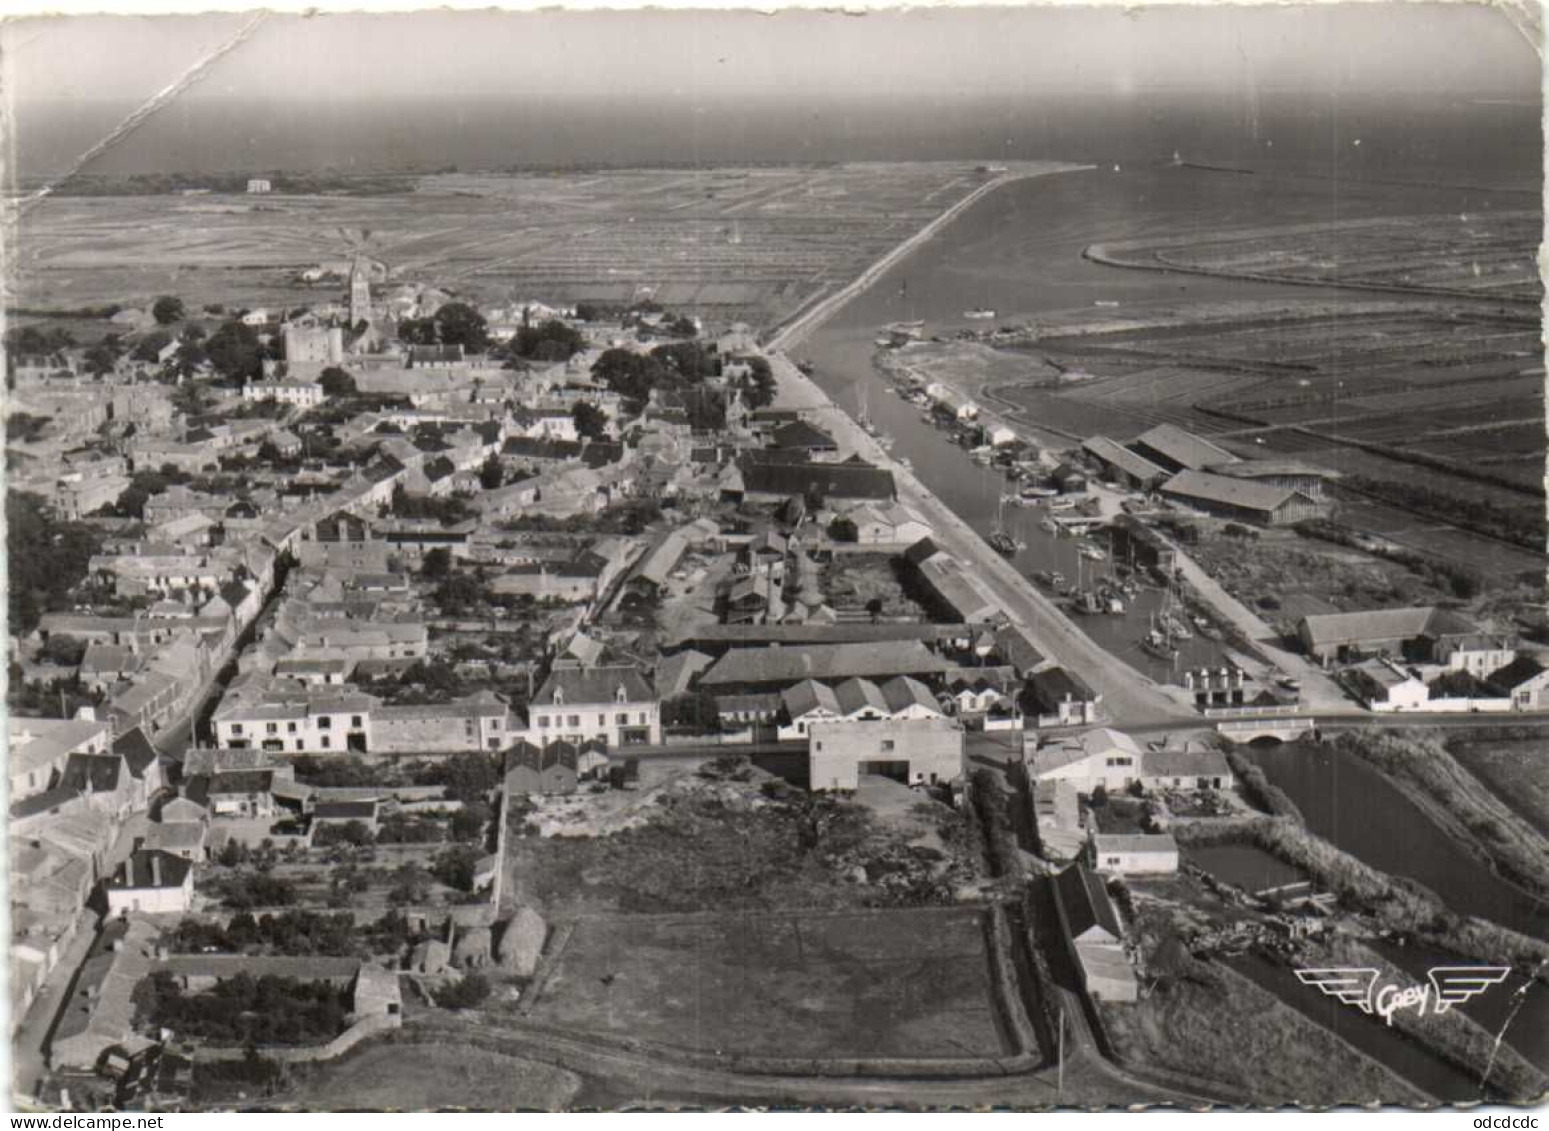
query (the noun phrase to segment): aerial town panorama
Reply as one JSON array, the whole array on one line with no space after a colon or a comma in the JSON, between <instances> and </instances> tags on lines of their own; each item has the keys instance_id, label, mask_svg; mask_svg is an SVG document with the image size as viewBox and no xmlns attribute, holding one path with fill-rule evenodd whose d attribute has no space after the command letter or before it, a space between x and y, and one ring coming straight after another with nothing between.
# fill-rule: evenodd
<instances>
[{"instance_id":1,"label":"aerial town panorama","mask_svg":"<svg viewBox=\"0 0 1549 1131\"><path fill-rule=\"evenodd\" d=\"M1527 1103L1549 1089L1549 666L1537 192L1352 182L1333 217L1320 181L1282 178L1272 208L1241 205L1248 177L1168 149L1144 161L981 159L486 171L94 173L14 187L5 291L11 1035L16 1103L33 1109L539 1109L761 1105L925 1108ZM1378 989L1418 985L1433 1001L1382 1006ZM1459 993L1436 970L1484 971ZM1316 971L1370 973L1353 992Z\"/></svg>"}]
</instances>

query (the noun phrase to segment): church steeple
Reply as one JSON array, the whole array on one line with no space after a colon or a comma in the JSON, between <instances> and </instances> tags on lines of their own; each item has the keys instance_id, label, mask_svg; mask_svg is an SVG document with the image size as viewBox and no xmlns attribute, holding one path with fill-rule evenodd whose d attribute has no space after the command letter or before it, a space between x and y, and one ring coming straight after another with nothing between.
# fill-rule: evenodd
<instances>
[{"instance_id":1,"label":"church steeple","mask_svg":"<svg viewBox=\"0 0 1549 1131\"><path fill-rule=\"evenodd\" d=\"M349 323L352 328L363 322L374 323L371 301L369 271L363 258L357 254L353 262L349 282Z\"/></svg>"}]
</instances>

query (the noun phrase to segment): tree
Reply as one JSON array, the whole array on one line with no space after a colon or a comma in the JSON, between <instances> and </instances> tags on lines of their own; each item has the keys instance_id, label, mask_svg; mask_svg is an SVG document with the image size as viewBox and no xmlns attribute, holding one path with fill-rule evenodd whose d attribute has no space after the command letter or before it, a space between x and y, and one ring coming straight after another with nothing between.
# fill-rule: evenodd
<instances>
[{"instance_id":1,"label":"tree","mask_svg":"<svg viewBox=\"0 0 1549 1131\"><path fill-rule=\"evenodd\" d=\"M75 637L56 633L50 636L41 649L41 658L52 664L71 668L80 666L87 645L85 641Z\"/></svg>"},{"instance_id":2,"label":"tree","mask_svg":"<svg viewBox=\"0 0 1549 1131\"><path fill-rule=\"evenodd\" d=\"M389 889L388 898L390 902L401 905L422 903L428 899L432 881L430 873L417 863L411 861L401 864L393 874L393 886Z\"/></svg>"},{"instance_id":3,"label":"tree","mask_svg":"<svg viewBox=\"0 0 1549 1131\"><path fill-rule=\"evenodd\" d=\"M833 541L854 543L858 541L859 534L858 529L853 520L846 516L838 515L830 523L828 529L829 536Z\"/></svg>"},{"instance_id":4,"label":"tree","mask_svg":"<svg viewBox=\"0 0 1549 1131\"><path fill-rule=\"evenodd\" d=\"M319 379L324 394L329 397L342 397L353 396L358 393L358 386L353 376L343 369L335 366L329 366L321 372Z\"/></svg>"},{"instance_id":5,"label":"tree","mask_svg":"<svg viewBox=\"0 0 1549 1131\"><path fill-rule=\"evenodd\" d=\"M124 351L124 347L119 335L109 334L85 352L84 359L88 372L99 377L113 372Z\"/></svg>"},{"instance_id":6,"label":"tree","mask_svg":"<svg viewBox=\"0 0 1549 1131\"><path fill-rule=\"evenodd\" d=\"M445 547L436 547L425 553L421 566L421 574L428 579L444 579L450 574L452 561L450 550Z\"/></svg>"},{"instance_id":7,"label":"tree","mask_svg":"<svg viewBox=\"0 0 1549 1131\"><path fill-rule=\"evenodd\" d=\"M743 388L743 401L751 410L766 407L773 401L777 388L772 369L767 359L761 356L754 355L745 359L751 371Z\"/></svg>"},{"instance_id":8,"label":"tree","mask_svg":"<svg viewBox=\"0 0 1549 1131\"><path fill-rule=\"evenodd\" d=\"M209 338L204 347L206 356L217 372L230 383L239 385L261 378L265 350L255 330L239 321L233 320L225 323Z\"/></svg>"},{"instance_id":9,"label":"tree","mask_svg":"<svg viewBox=\"0 0 1549 1131\"><path fill-rule=\"evenodd\" d=\"M155 362L161 350L173 341L173 335L167 330L157 330L148 334L137 344L132 353L132 357L136 360L148 363Z\"/></svg>"},{"instance_id":10,"label":"tree","mask_svg":"<svg viewBox=\"0 0 1549 1131\"><path fill-rule=\"evenodd\" d=\"M481 466L479 472L479 478L481 486L488 491L498 490L503 484L505 479L505 470L504 465L498 454L491 452Z\"/></svg>"},{"instance_id":11,"label":"tree","mask_svg":"<svg viewBox=\"0 0 1549 1131\"><path fill-rule=\"evenodd\" d=\"M435 999L438 1005L448 1009L459 1010L476 1007L488 998L491 991L489 982L482 974L472 972L464 975L459 982L442 988L435 992Z\"/></svg>"},{"instance_id":12,"label":"tree","mask_svg":"<svg viewBox=\"0 0 1549 1131\"><path fill-rule=\"evenodd\" d=\"M398 334L401 341L411 345L434 345L437 340L437 327L434 319L428 317L415 319L402 319L398 325Z\"/></svg>"},{"instance_id":13,"label":"tree","mask_svg":"<svg viewBox=\"0 0 1549 1131\"><path fill-rule=\"evenodd\" d=\"M601 439L606 435L607 415L595 405L587 401L577 401L572 409L572 416L577 432L581 437L594 440Z\"/></svg>"},{"instance_id":14,"label":"tree","mask_svg":"<svg viewBox=\"0 0 1549 1131\"><path fill-rule=\"evenodd\" d=\"M650 356L679 377L680 383L697 384L707 377L720 375L721 361L714 344L694 341L683 341L659 345L652 350Z\"/></svg>"},{"instance_id":15,"label":"tree","mask_svg":"<svg viewBox=\"0 0 1549 1131\"><path fill-rule=\"evenodd\" d=\"M865 607L873 625L877 622L884 608L884 603L880 597L873 597L867 603Z\"/></svg>"},{"instance_id":16,"label":"tree","mask_svg":"<svg viewBox=\"0 0 1549 1131\"><path fill-rule=\"evenodd\" d=\"M437 855L432 863L431 872L442 884L459 891L468 892L473 891L475 873L480 855L477 849L467 845L454 845Z\"/></svg>"},{"instance_id":17,"label":"tree","mask_svg":"<svg viewBox=\"0 0 1549 1131\"><path fill-rule=\"evenodd\" d=\"M639 402L647 401L653 388L665 381L667 375L663 366L653 357L622 348L606 350L592 366L592 375L622 397Z\"/></svg>"},{"instance_id":18,"label":"tree","mask_svg":"<svg viewBox=\"0 0 1549 1131\"><path fill-rule=\"evenodd\" d=\"M39 495L10 491L6 497L9 633L20 636L37 628L42 612L69 606L69 592L87 576L90 559L101 550L101 535L89 527L56 521Z\"/></svg>"},{"instance_id":19,"label":"tree","mask_svg":"<svg viewBox=\"0 0 1549 1131\"><path fill-rule=\"evenodd\" d=\"M483 353L489 348L489 342L487 322L479 312L466 303L454 302L443 306L433 315L439 340L444 345L461 345L468 353Z\"/></svg>"},{"instance_id":20,"label":"tree","mask_svg":"<svg viewBox=\"0 0 1549 1131\"><path fill-rule=\"evenodd\" d=\"M181 320L185 314L184 302L176 296L161 296L155 300L151 312L157 324L163 326L170 325Z\"/></svg>"},{"instance_id":21,"label":"tree","mask_svg":"<svg viewBox=\"0 0 1549 1131\"><path fill-rule=\"evenodd\" d=\"M516 356L543 361L565 361L585 349L585 339L577 330L562 321L550 319L537 326L522 325L512 344L512 351Z\"/></svg>"}]
</instances>

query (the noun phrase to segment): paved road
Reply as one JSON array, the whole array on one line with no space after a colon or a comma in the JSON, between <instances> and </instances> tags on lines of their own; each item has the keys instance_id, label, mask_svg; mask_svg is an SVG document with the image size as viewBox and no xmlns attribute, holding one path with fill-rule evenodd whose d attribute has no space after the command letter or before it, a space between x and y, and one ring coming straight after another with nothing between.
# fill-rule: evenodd
<instances>
[{"instance_id":1,"label":"paved road","mask_svg":"<svg viewBox=\"0 0 1549 1131\"><path fill-rule=\"evenodd\" d=\"M1146 676L1100 647L935 495L913 473L892 459L878 444L783 355L773 353L771 360L783 396L775 403L806 409L838 442L841 451L852 451L893 472L900 501L919 513L931 527L939 544L970 567L975 577L1014 622L1026 630L1043 653L1076 674L1103 695L1105 713L1119 726L1171 720L1185 724L1193 717L1189 709Z\"/></svg>"},{"instance_id":2,"label":"paved road","mask_svg":"<svg viewBox=\"0 0 1549 1131\"><path fill-rule=\"evenodd\" d=\"M930 1079L758 1075L680 1063L654 1054L603 1046L581 1038L523 1029L518 1023L447 1022L431 1020L406 1026L405 1037L419 1032L425 1039L454 1041L472 1035L498 1044L508 1054L561 1066L607 1083L607 1090L627 1101L660 1104L692 1102L768 1104L795 1103L825 1106L870 1105L897 1107L934 1107L1002 1105L1049 1106L1061 1102L1052 1069L1010 1076ZM1091 1105L1170 1104L1186 1107L1203 1106L1204 1100L1136 1081L1081 1047L1067 1048L1066 1102Z\"/></svg>"}]
</instances>

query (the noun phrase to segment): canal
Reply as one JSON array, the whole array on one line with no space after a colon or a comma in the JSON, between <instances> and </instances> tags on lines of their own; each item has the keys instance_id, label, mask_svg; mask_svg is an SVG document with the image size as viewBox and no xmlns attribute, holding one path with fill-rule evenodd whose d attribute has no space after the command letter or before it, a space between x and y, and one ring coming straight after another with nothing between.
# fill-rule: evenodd
<instances>
[{"instance_id":1,"label":"canal","mask_svg":"<svg viewBox=\"0 0 1549 1131\"><path fill-rule=\"evenodd\" d=\"M899 320L924 320L927 335L985 326L963 316L975 307L992 306L1001 325L1061 311L1089 313L1096 302L1117 304L1116 314L1134 315L1187 303L1281 301L1329 306L1371 299L1357 292L1193 276L1187 278L1107 266L1081 257L1089 243L1209 228L1231 216L1254 224L1330 220L1327 185L1310 179L1229 177L1193 169L1105 169L1054 175L1010 184L981 200L847 305L791 353L814 363L814 379L837 405L854 414L864 396L872 422L894 440L893 455L910 460L917 477L973 528L986 536L996 525L1000 496L1009 486L1001 472L980 465L901 396L873 364L879 328ZM1165 595L1155 588L1142 591L1123 614L1082 617L1081 626L1099 645L1159 682L1174 682L1185 668L1221 663L1221 649L1198 634L1181 644L1174 662L1147 655L1139 646ZM1047 509L1006 507L1004 525L1028 547L1014 558L1022 572L1059 571L1072 584L1085 569L1108 570L1114 565L1079 560L1076 541L1040 529ZM1126 440L1146 425L1076 401L1049 396L1040 401L1032 422L1077 436L1107 433ZM1339 218L1433 210L1460 192L1359 186L1336 203ZM1075 447L1077 440L1042 432L1034 441Z\"/></svg>"},{"instance_id":2,"label":"canal","mask_svg":"<svg viewBox=\"0 0 1549 1131\"><path fill-rule=\"evenodd\" d=\"M1337 755L1332 749L1316 743L1301 742L1248 751L1248 756L1298 805L1311 831L1376 869L1419 882L1457 913L1476 916L1540 939L1549 939L1549 907L1501 878L1445 834L1377 769L1355 757ZM1508 1033L1508 1043L1543 1070L1549 1071L1549 986L1537 980L1524 990L1519 1012ZM1511 991L1524 987L1525 979L1515 974L1508 987L1481 996L1464 1011L1497 1032L1515 1003ZM1480 958L1465 959L1415 946L1383 952L1395 963L1422 980L1430 965L1479 964ZM1502 965L1512 965L1510 955L1489 958Z\"/></svg>"}]
</instances>

